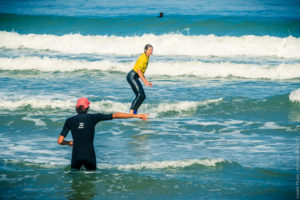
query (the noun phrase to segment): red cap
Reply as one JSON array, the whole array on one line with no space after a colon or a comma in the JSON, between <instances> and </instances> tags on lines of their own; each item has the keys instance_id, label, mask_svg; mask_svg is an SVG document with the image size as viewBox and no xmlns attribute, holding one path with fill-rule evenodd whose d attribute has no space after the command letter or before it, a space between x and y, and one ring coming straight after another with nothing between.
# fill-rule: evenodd
<instances>
[{"instance_id":1,"label":"red cap","mask_svg":"<svg viewBox=\"0 0 300 200\"><path fill-rule=\"evenodd\" d=\"M89 107L90 103L88 99L84 97L81 98L80 97L77 101L77 103L76 107L79 108L79 106L83 106L83 109L85 109Z\"/></svg>"}]
</instances>

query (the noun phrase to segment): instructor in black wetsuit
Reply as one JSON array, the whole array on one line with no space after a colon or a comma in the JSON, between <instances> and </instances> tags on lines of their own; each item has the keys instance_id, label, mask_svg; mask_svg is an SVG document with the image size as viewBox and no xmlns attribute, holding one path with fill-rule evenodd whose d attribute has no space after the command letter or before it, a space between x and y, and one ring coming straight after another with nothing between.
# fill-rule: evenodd
<instances>
[{"instance_id":1,"label":"instructor in black wetsuit","mask_svg":"<svg viewBox=\"0 0 300 200\"><path fill-rule=\"evenodd\" d=\"M129 114L125 113L103 114L99 113L95 114L88 114L90 102L87 98L79 98L77 102L76 109L78 114L74 116L67 119L64 125L63 129L58 138L58 144L63 145L68 145L73 147L71 165L71 169L79 169L83 166L87 169L92 170L96 170L96 157L93 142L94 141L95 127L98 122L106 120L130 118L139 118L143 120L147 120L147 114ZM64 140L67 135L70 129L71 130L73 141Z\"/></svg>"}]
</instances>

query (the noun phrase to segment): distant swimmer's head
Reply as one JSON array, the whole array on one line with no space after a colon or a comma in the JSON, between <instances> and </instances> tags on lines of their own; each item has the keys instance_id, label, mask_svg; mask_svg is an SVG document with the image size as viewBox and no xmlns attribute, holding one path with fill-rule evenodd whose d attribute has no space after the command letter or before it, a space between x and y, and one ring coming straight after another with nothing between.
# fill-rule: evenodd
<instances>
[{"instance_id":1,"label":"distant swimmer's head","mask_svg":"<svg viewBox=\"0 0 300 200\"><path fill-rule=\"evenodd\" d=\"M81 98L80 97L77 101L76 108L77 113L86 113L88 112L90 103L88 99L84 97Z\"/></svg>"},{"instance_id":2,"label":"distant swimmer's head","mask_svg":"<svg viewBox=\"0 0 300 200\"><path fill-rule=\"evenodd\" d=\"M145 48L144 46L144 51L147 56L150 57L148 56L152 55L153 51L153 46L150 44L146 44Z\"/></svg>"}]
</instances>

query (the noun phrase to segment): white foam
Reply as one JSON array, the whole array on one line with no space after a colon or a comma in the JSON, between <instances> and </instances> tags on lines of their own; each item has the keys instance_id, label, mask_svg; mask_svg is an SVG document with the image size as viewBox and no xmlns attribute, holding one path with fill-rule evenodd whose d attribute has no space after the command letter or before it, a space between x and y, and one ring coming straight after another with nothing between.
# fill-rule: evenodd
<instances>
[{"instance_id":1,"label":"white foam","mask_svg":"<svg viewBox=\"0 0 300 200\"><path fill-rule=\"evenodd\" d=\"M108 169L129 170L135 170L150 169L155 170L155 169L178 168L183 168L188 167L194 165L199 165L207 167L216 167L217 164L226 161L223 159L216 158L218 159L193 159L173 161L162 161L144 162L136 164L129 164L121 165L123 164L118 165L110 164L99 164L96 166L100 169ZM16 159L4 159L5 162L13 163L17 164L22 163L29 166L34 164L38 164L42 167L47 168L55 168L59 166L65 166L69 164L69 159L64 158L60 157L50 156L38 156L34 158L26 158L22 160Z\"/></svg>"},{"instance_id":2,"label":"white foam","mask_svg":"<svg viewBox=\"0 0 300 200\"><path fill-rule=\"evenodd\" d=\"M12 110L16 110L28 106L35 109L54 109L73 110L76 104L76 100L72 101L73 100L62 100L50 99L44 100L46 99L33 98L27 99L25 98L21 100L6 100L0 99L0 108ZM168 103L152 104L143 104L143 107L141 107L141 112L159 113L163 113L173 111L181 113L188 112L194 112L197 107L219 102L222 101L222 97L218 99L214 99L201 101L185 101ZM126 103L110 101L111 100L104 100L92 102L90 106L92 111L102 112L106 113L121 112L126 112L130 106L130 102ZM24 118L24 120L29 120L33 121L39 125L43 125L43 122L33 118Z\"/></svg>"},{"instance_id":3,"label":"white foam","mask_svg":"<svg viewBox=\"0 0 300 200\"><path fill-rule=\"evenodd\" d=\"M277 123L273 122L265 122L267 123L263 123L265 124L259 128L262 129L275 129L273 130L280 129L286 129L286 127L279 126Z\"/></svg>"},{"instance_id":4,"label":"white foam","mask_svg":"<svg viewBox=\"0 0 300 200\"><path fill-rule=\"evenodd\" d=\"M24 141L15 143L7 143L4 145L6 150L1 152L1 156L5 156L10 159L4 159L8 162L15 163L22 163L26 165L40 164L44 167L50 168L55 167L59 165L65 165L69 163L69 159L67 159L63 157L57 157L57 155L62 152L58 150L44 149L36 149L37 146L31 144L36 144L36 140L32 141L28 141L26 140Z\"/></svg>"},{"instance_id":5,"label":"white foam","mask_svg":"<svg viewBox=\"0 0 300 200\"><path fill-rule=\"evenodd\" d=\"M273 66L267 65L244 64L240 64L228 62L218 62L208 63L196 61L189 62L166 62L168 63L161 62L155 63L151 63L151 67L147 70L147 74L154 75L166 75L170 76L191 75L202 77L207 77L211 78L218 77L229 77L229 76L245 78L253 78L276 79L287 79L300 78L300 64L281 64Z\"/></svg>"},{"instance_id":6,"label":"white foam","mask_svg":"<svg viewBox=\"0 0 300 200\"><path fill-rule=\"evenodd\" d=\"M199 122L195 120L191 121L185 123L191 124L195 124L203 126L207 126L218 125L223 125L223 123L217 122Z\"/></svg>"},{"instance_id":7,"label":"white foam","mask_svg":"<svg viewBox=\"0 0 300 200\"><path fill-rule=\"evenodd\" d=\"M52 109L61 108L59 109L73 108L75 107L75 103L69 100L55 100L47 99L49 100L33 98L27 98L29 99L15 100L16 101L6 100L0 99L0 108L5 108L11 110L15 110L22 107L29 106L32 108L39 109L51 108Z\"/></svg>"},{"instance_id":8,"label":"white foam","mask_svg":"<svg viewBox=\"0 0 300 200\"><path fill-rule=\"evenodd\" d=\"M227 125L232 125L241 124L245 122L246 121L238 120L227 120L229 121L224 121L224 124Z\"/></svg>"},{"instance_id":9,"label":"white foam","mask_svg":"<svg viewBox=\"0 0 300 200\"><path fill-rule=\"evenodd\" d=\"M34 122L36 126L46 126L46 123L40 119L37 119L29 117L23 117L22 120L31 121L33 121Z\"/></svg>"},{"instance_id":10,"label":"white foam","mask_svg":"<svg viewBox=\"0 0 300 200\"><path fill-rule=\"evenodd\" d=\"M31 147L30 146L22 145L9 145L9 149L12 151L19 152L24 152L32 150L31 149Z\"/></svg>"},{"instance_id":11,"label":"white foam","mask_svg":"<svg viewBox=\"0 0 300 200\"><path fill-rule=\"evenodd\" d=\"M0 58L0 69L5 70L28 70L51 71L64 71L87 70L94 70L109 71L113 71L128 72L133 64L134 63L115 63L108 61L95 61L91 62L83 60L59 59L55 58L43 57L42 58L38 57L20 57L16 58Z\"/></svg>"},{"instance_id":12,"label":"white foam","mask_svg":"<svg viewBox=\"0 0 300 200\"><path fill-rule=\"evenodd\" d=\"M218 98L220 99L215 99L200 101L185 101L177 102L161 103L155 108L152 110L156 113L163 113L171 111L174 111L179 113L190 112L195 112L198 107L201 106L219 102L223 100L222 98Z\"/></svg>"},{"instance_id":13,"label":"white foam","mask_svg":"<svg viewBox=\"0 0 300 200\"><path fill-rule=\"evenodd\" d=\"M299 104L300 100L300 88L290 93L289 97L290 101L294 102L298 102Z\"/></svg>"},{"instance_id":14,"label":"white foam","mask_svg":"<svg viewBox=\"0 0 300 200\"><path fill-rule=\"evenodd\" d=\"M58 154L59 153L58 149L57 151L53 150L41 149L34 149L32 146L32 144L33 142L24 141L25 145L20 144L16 144L8 146L8 149L11 151L15 152L28 153L32 153L36 155L39 154L45 154L50 156L51 155L53 156ZM14 155L14 153L13 153L10 155Z\"/></svg>"},{"instance_id":15,"label":"white foam","mask_svg":"<svg viewBox=\"0 0 300 200\"><path fill-rule=\"evenodd\" d=\"M265 153L276 152L276 147L275 149L272 147L276 146L275 147L279 145L277 144L278 145L272 144L273 146L262 144L260 144L255 146L247 150L249 152L258 152L262 153L261 152Z\"/></svg>"},{"instance_id":16,"label":"white foam","mask_svg":"<svg viewBox=\"0 0 300 200\"><path fill-rule=\"evenodd\" d=\"M23 160L17 159L4 159L5 162L15 164L21 164L21 163L27 166L31 166L34 165L39 164L40 167L47 168L53 168L65 166L69 164L70 162L68 159L55 157L51 156L46 156L48 157L43 157L27 158Z\"/></svg>"},{"instance_id":17,"label":"white foam","mask_svg":"<svg viewBox=\"0 0 300 200\"><path fill-rule=\"evenodd\" d=\"M265 36L255 36L251 35L236 37L224 36L220 37L213 35L187 36L179 34L168 34L160 35L146 34L142 36L108 36L104 35L92 36L85 36L78 34L69 34L61 36L42 34L20 34L13 32L0 31L0 48L7 48L12 49L27 48L41 50L50 50L68 53L81 53L104 54L131 55L141 54L144 44L151 43L154 47L154 53L158 55L177 55L200 56L218 56L222 57L243 56L263 57L267 56L289 58L300 58L300 38L296 38L291 36L284 38Z\"/></svg>"},{"instance_id":18,"label":"white foam","mask_svg":"<svg viewBox=\"0 0 300 200\"><path fill-rule=\"evenodd\" d=\"M219 62L207 63L198 61L182 62L174 62L167 61L163 62L151 62L151 66L147 70L147 75L159 75L176 76L189 75L212 78L215 77L228 77L230 76L246 78L284 79L289 79L300 78L300 64L282 64L273 66L267 65L244 64L240 64L228 62ZM61 59L45 57L28 57L6 58L0 57L0 69L5 70L28 70L51 71L64 71L87 70L115 71L120 72L127 73L135 63L131 62L121 62L121 63L104 60L105 61L92 61L68 59Z\"/></svg>"},{"instance_id":19,"label":"white foam","mask_svg":"<svg viewBox=\"0 0 300 200\"><path fill-rule=\"evenodd\" d=\"M121 170L132 170L151 169L156 169L175 168L184 168L195 164L210 167L214 167L219 163L224 162L224 160L222 159L192 159L188 160L168 161L162 161L144 162L136 164L118 165L103 164L99 164L98 167L102 169L108 169L115 168Z\"/></svg>"},{"instance_id":20,"label":"white foam","mask_svg":"<svg viewBox=\"0 0 300 200\"><path fill-rule=\"evenodd\" d=\"M130 107L131 103L125 103L110 101L108 100L105 100L101 101L93 102L91 105L91 109L100 112L110 113L117 112L126 112Z\"/></svg>"},{"instance_id":21,"label":"white foam","mask_svg":"<svg viewBox=\"0 0 300 200\"><path fill-rule=\"evenodd\" d=\"M219 122L215 121L201 121L193 120L191 121L186 122L184 123L191 124L205 126L210 126L214 125L219 126L227 126L239 124L245 123L249 123L244 121L238 120L231 120ZM220 100L222 100L221 98Z\"/></svg>"},{"instance_id":22,"label":"white foam","mask_svg":"<svg viewBox=\"0 0 300 200\"><path fill-rule=\"evenodd\" d=\"M49 167L51 168L58 165L65 165L69 163L70 161L64 158L62 158L55 156L39 156L34 159L34 160L30 158L31 159L26 159L23 161L30 162L31 162L39 164L44 164L44 167Z\"/></svg>"}]
</instances>

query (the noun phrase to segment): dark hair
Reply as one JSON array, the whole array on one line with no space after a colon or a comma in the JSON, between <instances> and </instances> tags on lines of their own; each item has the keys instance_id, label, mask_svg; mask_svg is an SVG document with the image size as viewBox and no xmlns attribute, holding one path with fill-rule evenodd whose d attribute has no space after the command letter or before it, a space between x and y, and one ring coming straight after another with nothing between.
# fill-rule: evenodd
<instances>
[{"instance_id":1,"label":"dark hair","mask_svg":"<svg viewBox=\"0 0 300 200\"><path fill-rule=\"evenodd\" d=\"M153 48L154 47L150 44L146 44L144 48L144 51L148 50L149 47Z\"/></svg>"},{"instance_id":2,"label":"dark hair","mask_svg":"<svg viewBox=\"0 0 300 200\"><path fill-rule=\"evenodd\" d=\"M83 108L83 106L78 106L80 107L76 107L76 112L79 114L83 113L87 113L89 111L89 107L87 108Z\"/></svg>"}]
</instances>

